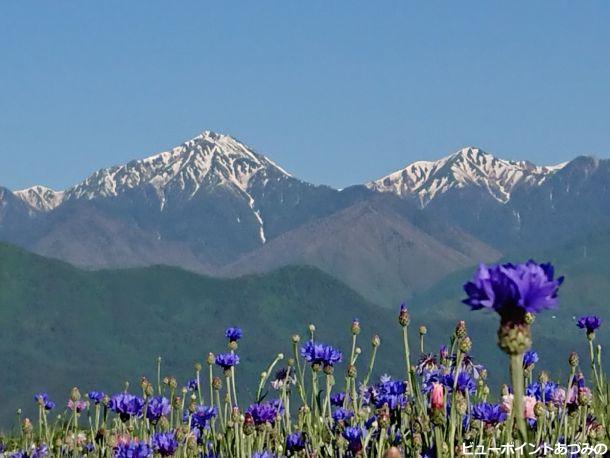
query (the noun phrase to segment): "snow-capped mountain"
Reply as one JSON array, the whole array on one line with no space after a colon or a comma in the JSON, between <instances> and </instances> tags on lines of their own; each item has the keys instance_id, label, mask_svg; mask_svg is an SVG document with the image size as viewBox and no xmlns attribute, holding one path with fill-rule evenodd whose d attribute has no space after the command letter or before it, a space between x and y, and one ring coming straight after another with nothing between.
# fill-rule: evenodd
<instances>
[{"instance_id":1,"label":"snow-capped mountain","mask_svg":"<svg viewBox=\"0 0 610 458\"><path fill-rule=\"evenodd\" d=\"M24 202L37 211L50 211L60 205L63 200L65 193L62 191L56 191L50 188L41 185L37 185L32 187L16 191L13 193Z\"/></svg>"},{"instance_id":2,"label":"snow-capped mountain","mask_svg":"<svg viewBox=\"0 0 610 458\"><path fill-rule=\"evenodd\" d=\"M209 131L206 131L196 137L171 150L125 164L97 171L84 181L66 192L66 199L107 197L116 196L131 189L147 185L152 186L158 194L161 208L165 205L167 195L176 192L185 193L185 198L192 198L202 186L226 186L247 194L250 179L256 174L265 169L271 169L275 172L288 176L290 175L264 156L256 153L244 144L229 136Z\"/></svg>"},{"instance_id":3,"label":"snow-capped mountain","mask_svg":"<svg viewBox=\"0 0 610 458\"><path fill-rule=\"evenodd\" d=\"M472 186L484 189L495 199L503 203L509 202L513 189L522 184L536 186L543 183L546 178L562 168L566 163L552 166L538 166L526 161L511 161L498 158L476 147L467 147L436 161L421 161L415 162L400 170L367 184L369 188L382 192L390 192L402 197L409 197L416 198L421 206L425 207L434 199L452 189Z\"/></svg>"}]
</instances>

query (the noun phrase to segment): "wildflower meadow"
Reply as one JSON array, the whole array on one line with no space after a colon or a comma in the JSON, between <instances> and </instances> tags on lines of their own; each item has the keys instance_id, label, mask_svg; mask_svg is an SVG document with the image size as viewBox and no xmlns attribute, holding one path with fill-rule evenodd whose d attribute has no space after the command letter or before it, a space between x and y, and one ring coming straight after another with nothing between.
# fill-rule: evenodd
<instances>
[{"instance_id":1,"label":"wildflower meadow","mask_svg":"<svg viewBox=\"0 0 610 458\"><path fill-rule=\"evenodd\" d=\"M465 320L457 323L444 344L435 353L425 353L426 327L413 328L407 305L401 305L397 313L396 337L402 340L403 353L391 355L403 365L401 373L377 376L375 368L377 350L384 343L375 335L369 343L359 340L362 323L355 319L345 329L352 334L350 348L338 348L318 340L313 323L303 335L288 336L293 352L278 355L262 370L254 399L245 401L239 395L240 341L249 329L226 328L227 347L225 353L207 355L205 364L195 364L191 380L179 381L165 373L160 357L153 378L142 377L138 387L126 385L122 392L107 393L94 386L88 393L75 387L63 398L60 393L37 393L32 396L39 412L36 418L19 418L18 428L2 437L0 457L106 457L129 458L160 457L379 457L552 456L608 456L609 389L602 365L602 348L596 344L596 335L602 323L599 317L584 315L576 322L588 344L588 355L564 355L568 377L561 380L536 368L540 358L532 348L536 315L559 306L559 293L564 277L556 277L552 265L530 261L520 264L481 265L464 288L463 310L484 310L499 315L498 344L507 357L490 371L507 364L511 377L498 389L491 389L487 382L488 371L471 357L472 343ZM366 359L360 348L369 346Z\"/></svg>"}]
</instances>

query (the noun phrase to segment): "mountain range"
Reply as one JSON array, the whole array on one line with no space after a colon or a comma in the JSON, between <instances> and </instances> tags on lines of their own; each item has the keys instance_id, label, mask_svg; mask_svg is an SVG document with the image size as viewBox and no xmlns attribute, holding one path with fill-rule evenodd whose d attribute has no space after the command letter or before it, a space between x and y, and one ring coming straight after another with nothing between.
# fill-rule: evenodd
<instances>
[{"instance_id":1,"label":"mountain range","mask_svg":"<svg viewBox=\"0 0 610 458\"><path fill-rule=\"evenodd\" d=\"M562 164L546 166L497 158L475 147L467 147L436 161L418 161L386 176L340 190L314 185L292 176L273 161L230 136L206 131L172 150L97 171L77 185L59 192L40 185L14 192L0 187L0 240L89 269L133 267L162 264L181 267L198 273L229 277L270 271L286 265L312 265L335 277L375 303L389 306L423 291L447 275L480 262L490 262L520 251L561 246L579 235L610 230L610 161L583 156Z\"/></svg>"}]
</instances>

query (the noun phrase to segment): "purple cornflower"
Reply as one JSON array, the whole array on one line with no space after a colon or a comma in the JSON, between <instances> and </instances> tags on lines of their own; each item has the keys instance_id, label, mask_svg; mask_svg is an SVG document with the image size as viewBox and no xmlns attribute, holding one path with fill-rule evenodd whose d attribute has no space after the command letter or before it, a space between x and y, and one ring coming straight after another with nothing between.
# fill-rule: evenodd
<instances>
[{"instance_id":1,"label":"purple cornflower","mask_svg":"<svg viewBox=\"0 0 610 458\"><path fill-rule=\"evenodd\" d=\"M231 342L236 342L242 338L243 334L242 330L240 328L236 327L230 327L226 329L225 333L225 337Z\"/></svg>"},{"instance_id":2,"label":"purple cornflower","mask_svg":"<svg viewBox=\"0 0 610 458\"><path fill-rule=\"evenodd\" d=\"M157 433L153 435L152 440L152 448L163 457L170 456L174 455L178 448L179 444L175 437L175 433L172 431L168 432L162 433Z\"/></svg>"},{"instance_id":3,"label":"purple cornflower","mask_svg":"<svg viewBox=\"0 0 610 458\"><path fill-rule=\"evenodd\" d=\"M305 358L305 360L313 365L320 364L326 366L332 366L342 361L342 354L340 351L329 345L308 341L301 349L301 356Z\"/></svg>"},{"instance_id":4,"label":"purple cornflower","mask_svg":"<svg viewBox=\"0 0 610 458\"><path fill-rule=\"evenodd\" d=\"M464 394L468 393L472 394L476 389L476 385L472 377L468 372L464 371L460 371L457 378L457 383L455 383L457 391L458 391ZM445 375L444 380L444 384L451 392L454 387L454 373L450 373Z\"/></svg>"},{"instance_id":5,"label":"purple cornflower","mask_svg":"<svg viewBox=\"0 0 610 458\"><path fill-rule=\"evenodd\" d=\"M507 414L502 410L502 406L498 404L480 403L473 406L472 414L473 418L481 421L488 425L496 425L506 420Z\"/></svg>"},{"instance_id":6,"label":"purple cornflower","mask_svg":"<svg viewBox=\"0 0 610 458\"><path fill-rule=\"evenodd\" d=\"M19 450L14 452L10 454L10 458L43 458L48 456L48 450L47 445L43 443L36 447L36 446L32 445L30 451L25 451Z\"/></svg>"},{"instance_id":7,"label":"purple cornflower","mask_svg":"<svg viewBox=\"0 0 610 458\"><path fill-rule=\"evenodd\" d=\"M55 402L49 399L47 393L42 392L34 395L34 399L39 405L43 406L45 410L51 410L56 406Z\"/></svg>"},{"instance_id":8,"label":"purple cornflower","mask_svg":"<svg viewBox=\"0 0 610 458\"><path fill-rule=\"evenodd\" d=\"M249 414L252 418L255 424L259 425L267 423L274 424L276 418L283 410L281 403L281 401L268 401L250 405L245 414Z\"/></svg>"},{"instance_id":9,"label":"purple cornflower","mask_svg":"<svg viewBox=\"0 0 610 458\"><path fill-rule=\"evenodd\" d=\"M188 391L197 391L198 389L198 383L196 379L192 379L188 381L187 382L186 387Z\"/></svg>"},{"instance_id":10,"label":"purple cornflower","mask_svg":"<svg viewBox=\"0 0 610 458\"><path fill-rule=\"evenodd\" d=\"M343 437L347 440L348 444L348 449L352 454L356 454L362 450L362 440L364 436L365 432L363 428L359 427L350 427L352 426L344 428L346 429L343 432Z\"/></svg>"},{"instance_id":11,"label":"purple cornflower","mask_svg":"<svg viewBox=\"0 0 610 458\"><path fill-rule=\"evenodd\" d=\"M345 392L338 392L330 396L330 402L332 406L340 407L344 405L345 397L346 396Z\"/></svg>"},{"instance_id":12,"label":"purple cornflower","mask_svg":"<svg viewBox=\"0 0 610 458\"><path fill-rule=\"evenodd\" d=\"M102 401L104 397L104 393L99 391L90 391L87 395L87 396L94 404L98 404Z\"/></svg>"},{"instance_id":13,"label":"purple cornflower","mask_svg":"<svg viewBox=\"0 0 610 458\"><path fill-rule=\"evenodd\" d=\"M147 443L138 441L137 439L132 441L118 444L113 450L115 458L147 458L151 456L152 452L151 447Z\"/></svg>"},{"instance_id":14,"label":"purple cornflower","mask_svg":"<svg viewBox=\"0 0 610 458\"><path fill-rule=\"evenodd\" d=\"M306 445L306 441L304 436L302 432L294 432L296 433L289 434L286 438L286 448L287 452L291 453L297 453L305 449Z\"/></svg>"},{"instance_id":15,"label":"purple cornflower","mask_svg":"<svg viewBox=\"0 0 610 458\"><path fill-rule=\"evenodd\" d=\"M503 319L507 321L515 318L522 319L526 312L537 313L556 306L558 289L563 281L563 277L554 280L554 267L549 263L539 264L531 260L526 263L513 265L514 264L490 265L481 264L477 270L472 280L464 285L464 290L468 297L463 302L468 305L474 310L483 309L492 309L499 313Z\"/></svg>"},{"instance_id":16,"label":"purple cornflower","mask_svg":"<svg viewBox=\"0 0 610 458\"><path fill-rule=\"evenodd\" d=\"M526 351L523 356L523 366L524 368L528 368L532 366L538 362L539 358L538 354L534 351L529 350L531 351Z\"/></svg>"},{"instance_id":17,"label":"purple cornflower","mask_svg":"<svg viewBox=\"0 0 610 458\"><path fill-rule=\"evenodd\" d=\"M218 354L215 359L215 364L223 368L224 370L228 370L235 366L239 364L240 360L238 355L231 353L227 353L223 354Z\"/></svg>"},{"instance_id":18,"label":"purple cornflower","mask_svg":"<svg viewBox=\"0 0 610 458\"><path fill-rule=\"evenodd\" d=\"M162 416L167 416L170 412L170 403L168 399L164 397L160 396L156 396L149 399L146 408L146 416L153 424L159 421Z\"/></svg>"},{"instance_id":19,"label":"purple cornflower","mask_svg":"<svg viewBox=\"0 0 610 458\"><path fill-rule=\"evenodd\" d=\"M262 450L264 451L255 452L252 454L252 458L276 458L276 456L273 452L266 450Z\"/></svg>"},{"instance_id":20,"label":"purple cornflower","mask_svg":"<svg viewBox=\"0 0 610 458\"><path fill-rule=\"evenodd\" d=\"M590 315L588 316L583 316L579 318L577 322L577 326L582 329L586 329L587 335L591 335L600 327L602 322L600 318L594 315Z\"/></svg>"},{"instance_id":21,"label":"purple cornflower","mask_svg":"<svg viewBox=\"0 0 610 458\"><path fill-rule=\"evenodd\" d=\"M122 421L126 421L131 417L139 417L142 413L144 403L144 399L128 393L117 393L111 397L108 406L112 411L119 415Z\"/></svg>"},{"instance_id":22,"label":"purple cornflower","mask_svg":"<svg viewBox=\"0 0 610 458\"><path fill-rule=\"evenodd\" d=\"M547 402L552 400L554 396L555 391L558 387L557 383L549 381L542 384L539 382L535 382L531 383L526 387L525 392L527 396L531 396L535 397L538 401Z\"/></svg>"},{"instance_id":23,"label":"purple cornflower","mask_svg":"<svg viewBox=\"0 0 610 458\"><path fill-rule=\"evenodd\" d=\"M351 410L343 408L344 407L338 407L333 411L332 416L334 422L344 421L343 422L347 421L352 418L354 414Z\"/></svg>"},{"instance_id":24,"label":"purple cornflower","mask_svg":"<svg viewBox=\"0 0 610 458\"><path fill-rule=\"evenodd\" d=\"M370 399L377 408L380 408L387 404L390 409L397 409L403 407L407 403L406 390L406 382L398 380L393 380L389 377L386 376L381 378L381 382L369 388L370 395Z\"/></svg>"},{"instance_id":25,"label":"purple cornflower","mask_svg":"<svg viewBox=\"0 0 610 458\"><path fill-rule=\"evenodd\" d=\"M209 421L217 415L217 408L213 406L211 407L206 406L202 405L197 405L195 410L192 414L191 418L191 422L192 426L202 429L207 428Z\"/></svg>"}]
</instances>

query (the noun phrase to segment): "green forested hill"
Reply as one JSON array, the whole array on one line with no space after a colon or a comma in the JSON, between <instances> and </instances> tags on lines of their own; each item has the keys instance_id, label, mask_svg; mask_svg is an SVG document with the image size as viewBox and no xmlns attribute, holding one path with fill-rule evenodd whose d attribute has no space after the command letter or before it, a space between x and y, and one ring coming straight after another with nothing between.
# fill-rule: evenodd
<instances>
[{"instance_id":1,"label":"green forested hill","mask_svg":"<svg viewBox=\"0 0 610 458\"><path fill-rule=\"evenodd\" d=\"M378 332L384 341L380 350L390 370L394 359L399 364L399 332L393 312L370 304L343 284L314 268L289 267L264 275L222 280L205 277L174 268L160 267L92 272L80 270L61 262L37 256L11 246L0 244L0 353L3 359L3 369L0 373L0 417L5 426L10 422L16 409L23 406L26 414L34 412L32 393L44 390L63 408L71 387L78 386L82 392L97 388L109 392L120 391L127 379L137 391L139 377L143 375L156 379L155 363L158 355L163 357L164 373L177 376L183 382L191 376L194 361L204 362L206 353L226 351L224 328L229 325L241 326L245 332L239 351L242 361L237 371L238 384L255 392L258 375L279 352L291 353L290 336L297 331L303 335L308 323L316 323L320 338L348 350L350 324L353 317L361 319L363 356L368 355L370 336Z\"/></svg>"}]
</instances>

